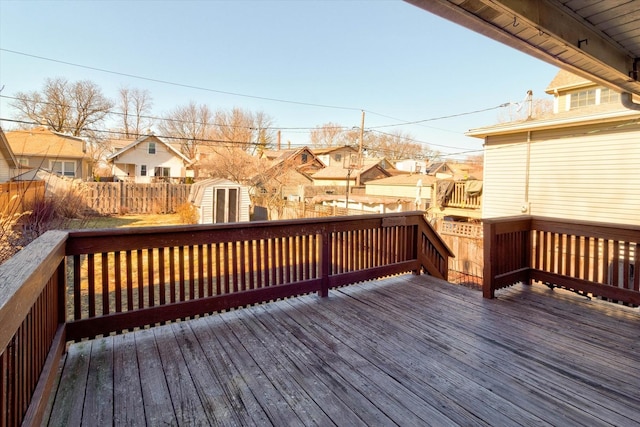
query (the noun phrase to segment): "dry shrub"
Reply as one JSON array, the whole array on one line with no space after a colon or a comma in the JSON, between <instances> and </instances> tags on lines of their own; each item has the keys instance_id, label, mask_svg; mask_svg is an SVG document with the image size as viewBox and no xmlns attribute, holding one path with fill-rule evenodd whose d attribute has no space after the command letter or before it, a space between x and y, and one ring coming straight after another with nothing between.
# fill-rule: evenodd
<instances>
[{"instance_id":1,"label":"dry shrub","mask_svg":"<svg viewBox=\"0 0 640 427\"><path fill-rule=\"evenodd\" d=\"M190 203L183 203L177 207L176 212L179 216L182 223L187 224L198 224L199 216L196 207Z\"/></svg>"},{"instance_id":2,"label":"dry shrub","mask_svg":"<svg viewBox=\"0 0 640 427\"><path fill-rule=\"evenodd\" d=\"M18 196L16 195L11 198L10 202L0 214L0 265L7 260L30 242L23 238L23 234L19 230L18 224L23 216L27 216L31 213L28 211L20 213L11 212L9 209L13 202Z\"/></svg>"},{"instance_id":3,"label":"dry shrub","mask_svg":"<svg viewBox=\"0 0 640 427\"><path fill-rule=\"evenodd\" d=\"M85 209L85 200L81 190L76 187L72 187L72 188L55 196L52 200L54 205L54 210L57 215L64 218L81 218Z\"/></svg>"},{"instance_id":4,"label":"dry shrub","mask_svg":"<svg viewBox=\"0 0 640 427\"><path fill-rule=\"evenodd\" d=\"M32 241L49 230L70 228L71 220L81 218L84 207L84 203L81 193L76 189L71 189L63 192L59 192L53 197L37 198L30 203L29 210L21 213L11 212L6 208L0 214L0 264L12 256Z\"/></svg>"}]
</instances>

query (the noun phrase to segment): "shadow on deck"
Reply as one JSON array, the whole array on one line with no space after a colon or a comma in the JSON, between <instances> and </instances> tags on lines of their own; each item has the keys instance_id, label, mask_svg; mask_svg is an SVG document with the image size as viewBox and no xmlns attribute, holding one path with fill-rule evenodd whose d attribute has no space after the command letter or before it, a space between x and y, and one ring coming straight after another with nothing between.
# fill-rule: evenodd
<instances>
[{"instance_id":1,"label":"shadow on deck","mask_svg":"<svg viewBox=\"0 0 640 427\"><path fill-rule=\"evenodd\" d=\"M566 291L519 285L500 291L496 300L483 299L477 291L425 276L405 275L331 290L329 299L308 295L123 334L72 344L61 362L61 377L49 408L49 425L316 425L543 425L640 425L640 352L638 346L640 315L636 309L584 298Z\"/></svg>"}]
</instances>

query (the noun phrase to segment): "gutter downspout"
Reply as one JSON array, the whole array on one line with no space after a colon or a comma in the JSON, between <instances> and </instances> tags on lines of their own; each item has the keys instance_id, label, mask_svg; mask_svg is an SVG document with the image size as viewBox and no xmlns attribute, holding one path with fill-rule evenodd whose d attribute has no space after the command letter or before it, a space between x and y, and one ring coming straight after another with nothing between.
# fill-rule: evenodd
<instances>
[{"instance_id":1,"label":"gutter downspout","mask_svg":"<svg viewBox=\"0 0 640 427\"><path fill-rule=\"evenodd\" d=\"M523 214L528 213L530 214L529 195L530 166L531 148L531 131L527 131L527 152L526 156L525 177L525 182L524 201L521 207L521 211Z\"/></svg>"},{"instance_id":2,"label":"gutter downspout","mask_svg":"<svg viewBox=\"0 0 640 427\"><path fill-rule=\"evenodd\" d=\"M623 92L622 94L621 92L621 102L623 106L629 109L634 110L640 110L640 103L636 103L633 101L632 94L627 92Z\"/></svg>"}]
</instances>

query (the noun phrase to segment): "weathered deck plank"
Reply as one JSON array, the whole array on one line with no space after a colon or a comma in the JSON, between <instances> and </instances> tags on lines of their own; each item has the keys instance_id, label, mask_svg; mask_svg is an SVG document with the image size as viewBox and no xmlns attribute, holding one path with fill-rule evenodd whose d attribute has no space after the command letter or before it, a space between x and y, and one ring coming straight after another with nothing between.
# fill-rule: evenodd
<instances>
[{"instance_id":1,"label":"weathered deck plank","mask_svg":"<svg viewBox=\"0 0 640 427\"><path fill-rule=\"evenodd\" d=\"M127 425L338 425L640 425L640 314L637 309L619 306L540 286L518 286L498 292L497 300L482 299L478 292L422 276L407 275L333 290L328 299L306 296L72 345L66 357L49 425L78 425L95 421ZM110 363L113 370L113 383L103 380ZM100 408L99 402L114 408Z\"/></svg>"}]
</instances>

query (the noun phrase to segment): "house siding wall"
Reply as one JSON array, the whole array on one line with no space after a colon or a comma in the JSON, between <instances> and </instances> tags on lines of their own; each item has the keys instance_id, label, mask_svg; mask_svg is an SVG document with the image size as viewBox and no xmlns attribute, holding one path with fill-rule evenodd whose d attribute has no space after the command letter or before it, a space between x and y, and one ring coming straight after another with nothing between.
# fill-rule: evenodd
<instances>
[{"instance_id":1,"label":"house siding wall","mask_svg":"<svg viewBox=\"0 0 640 427\"><path fill-rule=\"evenodd\" d=\"M606 128L594 126L531 133L528 191L529 213L533 215L622 224L640 225L640 198L637 193L640 186L640 176L637 171L640 160L640 126L626 124L619 126L608 124ZM522 213L521 206L525 202L527 145L526 133L507 137L489 137L486 142L485 158L483 218L518 215Z\"/></svg>"},{"instance_id":2,"label":"house siding wall","mask_svg":"<svg viewBox=\"0 0 640 427\"><path fill-rule=\"evenodd\" d=\"M392 197L415 198L417 193L416 186L405 186L375 185L367 184L365 190L365 195L387 196ZM422 187L421 197L424 199L429 198L430 188L428 187Z\"/></svg>"},{"instance_id":3,"label":"house siding wall","mask_svg":"<svg viewBox=\"0 0 640 427\"><path fill-rule=\"evenodd\" d=\"M4 157L0 157L0 182L4 182L8 181L11 177L11 168L10 168L8 163Z\"/></svg>"},{"instance_id":4,"label":"house siding wall","mask_svg":"<svg viewBox=\"0 0 640 427\"><path fill-rule=\"evenodd\" d=\"M213 199L214 191L220 188L239 188L239 209L238 213L240 222L250 221L250 206L251 202L248 190L246 187L229 186L222 185L220 186L209 186L204 189L203 195L201 200L201 204L198 209L199 216L198 223L201 224L208 224L213 223Z\"/></svg>"},{"instance_id":5,"label":"house siding wall","mask_svg":"<svg viewBox=\"0 0 640 427\"><path fill-rule=\"evenodd\" d=\"M185 177L185 169L182 159L178 158L174 153L169 151L162 143L156 143L156 154L148 154L148 142L143 142L125 152L114 161L115 165L130 164L136 164L136 180L139 182L150 181L154 176L154 171L155 167L166 167L170 168L170 177ZM140 176L140 165L147 165L147 177ZM115 166L115 174L126 175L125 171L117 166Z\"/></svg>"}]
</instances>

